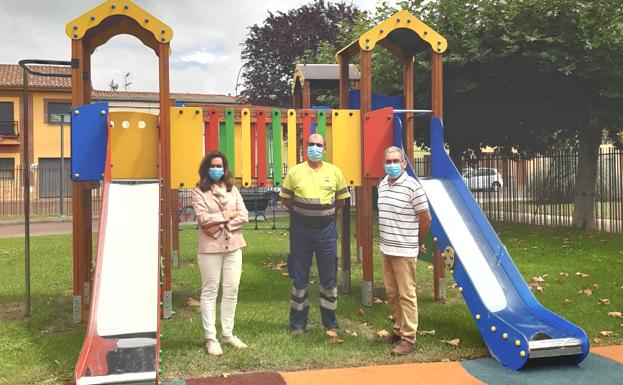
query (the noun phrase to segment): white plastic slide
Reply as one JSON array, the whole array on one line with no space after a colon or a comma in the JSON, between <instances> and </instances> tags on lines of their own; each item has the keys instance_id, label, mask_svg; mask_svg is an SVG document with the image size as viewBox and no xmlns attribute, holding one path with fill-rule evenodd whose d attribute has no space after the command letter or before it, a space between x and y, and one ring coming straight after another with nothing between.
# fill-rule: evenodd
<instances>
[{"instance_id":1,"label":"white plastic slide","mask_svg":"<svg viewBox=\"0 0 623 385\"><path fill-rule=\"evenodd\" d=\"M152 383L156 380L158 339L159 294L159 186L157 182L113 182L106 182L102 207L91 311L87 333L75 374L76 384Z\"/></svg>"}]
</instances>

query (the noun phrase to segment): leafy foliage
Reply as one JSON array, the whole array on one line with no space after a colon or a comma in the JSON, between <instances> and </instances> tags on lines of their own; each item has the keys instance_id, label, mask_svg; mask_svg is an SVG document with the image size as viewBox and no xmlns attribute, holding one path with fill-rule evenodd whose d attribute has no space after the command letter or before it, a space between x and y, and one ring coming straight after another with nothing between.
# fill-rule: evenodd
<instances>
[{"instance_id":1,"label":"leafy foliage","mask_svg":"<svg viewBox=\"0 0 623 385\"><path fill-rule=\"evenodd\" d=\"M252 25L246 39L242 45L242 57L244 64L243 78L244 92L253 104L287 106L291 104L291 80L296 62L318 62L313 60L318 53L321 44L328 44L337 50L336 39L340 33L351 29L351 21L356 19L362 13L353 5L342 3L329 3L322 0L316 0L308 4L285 12L270 13L261 25Z\"/></svg>"}]
</instances>

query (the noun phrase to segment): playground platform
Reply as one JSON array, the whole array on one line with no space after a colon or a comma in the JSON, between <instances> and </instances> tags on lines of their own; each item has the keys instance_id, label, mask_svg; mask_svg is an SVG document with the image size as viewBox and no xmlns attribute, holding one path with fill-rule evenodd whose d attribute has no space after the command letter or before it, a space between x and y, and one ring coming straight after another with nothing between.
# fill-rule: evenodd
<instances>
[{"instance_id":1,"label":"playground platform","mask_svg":"<svg viewBox=\"0 0 623 385\"><path fill-rule=\"evenodd\" d=\"M518 371L514 371L502 366L492 358L484 358L459 362L419 363L333 369L309 370L294 372L270 372L252 373L196 379L188 379L165 382L166 385L336 385L363 385L367 384L382 385L467 385L478 384L501 385L565 385L569 384L580 385L586 384L619 385L623 376L623 345L592 348L588 358L578 366L566 365L530 366Z\"/></svg>"}]
</instances>

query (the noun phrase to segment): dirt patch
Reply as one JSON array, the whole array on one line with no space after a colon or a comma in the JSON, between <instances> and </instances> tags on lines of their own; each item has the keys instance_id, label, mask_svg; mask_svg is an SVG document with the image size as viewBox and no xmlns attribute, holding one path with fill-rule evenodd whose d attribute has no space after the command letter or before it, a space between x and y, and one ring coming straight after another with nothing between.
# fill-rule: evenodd
<instances>
[{"instance_id":1,"label":"dirt patch","mask_svg":"<svg viewBox=\"0 0 623 385\"><path fill-rule=\"evenodd\" d=\"M0 321L13 321L21 319L25 316L25 306L23 302L19 302L12 303L0 304Z\"/></svg>"},{"instance_id":2,"label":"dirt patch","mask_svg":"<svg viewBox=\"0 0 623 385\"><path fill-rule=\"evenodd\" d=\"M256 385L260 384L267 385L285 385L287 384L283 378L279 373L271 372L263 372L259 373L252 373L236 375L205 378L201 379L186 379L186 385Z\"/></svg>"}]
</instances>

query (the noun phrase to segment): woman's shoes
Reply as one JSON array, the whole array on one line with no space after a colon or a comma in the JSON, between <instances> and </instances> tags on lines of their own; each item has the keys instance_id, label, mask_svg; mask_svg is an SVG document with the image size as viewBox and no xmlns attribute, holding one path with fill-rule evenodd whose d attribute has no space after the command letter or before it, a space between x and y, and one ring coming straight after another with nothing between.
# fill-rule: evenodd
<instances>
[{"instance_id":1,"label":"woman's shoes","mask_svg":"<svg viewBox=\"0 0 623 385\"><path fill-rule=\"evenodd\" d=\"M215 340L208 339L206 340L205 349L206 353L213 356L219 356L223 354L223 351L219 342Z\"/></svg>"},{"instance_id":2,"label":"woman's shoes","mask_svg":"<svg viewBox=\"0 0 623 385\"><path fill-rule=\"evenodd\" d=\"M237 349L243 349L248 347L247 345L236 336L231 335L233 336L223 336L222 339L223 343L227 344Z\"/></svg>"}]
</instances>

